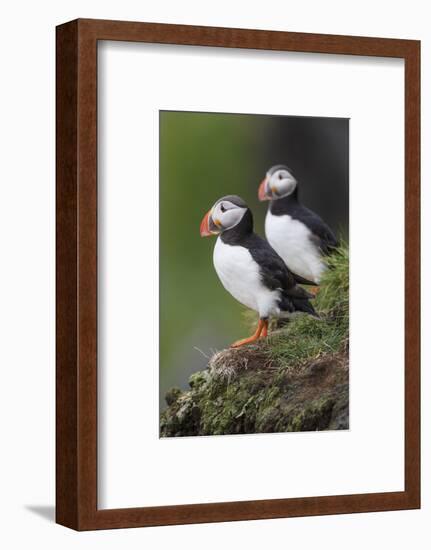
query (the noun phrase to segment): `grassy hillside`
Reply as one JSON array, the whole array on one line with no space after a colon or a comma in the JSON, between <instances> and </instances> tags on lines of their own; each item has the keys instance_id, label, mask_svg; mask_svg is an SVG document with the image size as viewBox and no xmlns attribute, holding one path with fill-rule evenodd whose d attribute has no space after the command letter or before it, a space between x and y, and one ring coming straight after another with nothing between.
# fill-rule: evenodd
<instances>
[{"instance_id":1,"label":"grassy hillside","mask_svg":"<svg viewBox=\"0 0 431 550\"><path fill-rule=\"evenodd\" d=\"M297 366L306 361L330 353L334 353L343 350L348 343L349 320L349 255L347 246L343 244L337 253L328 258L327 262L329 267L324 274L319 290L313 304L322 319L319 321L312 317L304 315L299 316L287 325L284 330L275 331L267 343L267 352L270 358L274 359L282 366Z\"/></svg>"}]
</instances>

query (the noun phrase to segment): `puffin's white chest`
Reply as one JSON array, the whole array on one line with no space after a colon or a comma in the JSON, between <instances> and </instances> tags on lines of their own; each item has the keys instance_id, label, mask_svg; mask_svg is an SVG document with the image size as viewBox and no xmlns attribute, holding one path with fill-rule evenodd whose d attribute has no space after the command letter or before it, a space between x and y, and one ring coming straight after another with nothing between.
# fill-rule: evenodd
<instances>
[{"instance_id":1,"label":"puffin's white chest","mask_svg":"<svg viewBox=\"0 0 431 550\"><path fill-rule=\"evenodd\" d=\"M311 231L301 222L292 218L288 215L275 216L268 210L265 222L265 232L268 241L271 245L282 258L288 267L295 273L307 279L318 283L325 267L320 250L318 248L311 239Z\"/></svg>"},{"instance_id":2,"label":"puffin's white chest","mask_svg":"<svg viewBox=\"0 0 431 550\"><path fill-rule=\"evenodd\" d=\"M264 317L277 314L278 310L278 306L277 301L279 297L278 291L272 291L263 285L260 274L258 265L253 259L249 251L244 247L225 244L219 236L214 249L213 258L214 266L218 276L224 287L234 298L247 307L259 312L260 316Z\"/></svg>"}]
</instances>

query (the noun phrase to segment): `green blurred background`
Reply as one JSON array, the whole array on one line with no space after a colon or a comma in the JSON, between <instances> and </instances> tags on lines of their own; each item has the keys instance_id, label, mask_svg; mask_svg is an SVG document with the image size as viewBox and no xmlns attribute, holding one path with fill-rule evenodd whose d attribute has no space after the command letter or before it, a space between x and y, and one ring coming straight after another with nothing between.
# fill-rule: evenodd
<instances>
[{"instance_id":1,"label":"green blurred background","mask_svg":"<svg viewBox=\"0 0 431 550\"><path fill-rule=\"evenodd\" d=\"M212 255L216 237L201 238L199 232L200 223L204 215L218 198L227 194L239 194L247 203L254 215L256 232L264 236L264 220L268 203L259 203L257 196L258 185L271 165L283 163L290 167L298 181L301 201L321 215L337 233L348 237L349 193L348 179L349 119L314 117L301 117L160 111L160 376L159 380L160 410L166 407L164 398L166 391L173 386L186 387L190 374L205 367L209 356L217 349L224 348L237 339L248 335L242 319L244 308L225 291L218 279L212 264Z\"/></svg>"}]
</instances>

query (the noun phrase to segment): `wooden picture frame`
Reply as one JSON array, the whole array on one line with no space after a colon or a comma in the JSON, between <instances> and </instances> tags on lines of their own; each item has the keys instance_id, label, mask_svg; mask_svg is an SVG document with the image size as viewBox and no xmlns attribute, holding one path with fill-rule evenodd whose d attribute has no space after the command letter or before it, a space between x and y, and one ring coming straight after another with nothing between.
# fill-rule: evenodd
<instances>
[{"instance_id":1,"label":"wooden picture frame","mask_svg":"<svg viewBox=\"0 0 431 550\"><path fill-rule=\"evenodd\" d=\"M58 523L77 530L85 530L275 518L420 508L420 223L419 219L420 183L420 41L342 36L145 23L79 19L57 27L57 200L56 204L57 224L57 282L56 453L56 519ZM97 506L97 42L105 40L222 47L402 58L405 62L405 304L405 428L405 490L400 492L264 500L99 510Z\"/></svg>"}]
</instances>

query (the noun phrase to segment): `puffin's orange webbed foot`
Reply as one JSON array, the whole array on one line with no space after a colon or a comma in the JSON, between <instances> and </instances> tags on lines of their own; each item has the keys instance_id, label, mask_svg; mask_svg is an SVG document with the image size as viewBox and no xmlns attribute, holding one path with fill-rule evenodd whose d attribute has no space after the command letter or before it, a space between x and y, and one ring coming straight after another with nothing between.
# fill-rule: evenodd
<instances>
[{"instance_id":1,"label":"puffin's orange webbed foot","mask_svg":"<svg viewBox=\"0 0 431 550\"><path fill-rule=\"evenodd\" d=\"M251 336L247 338L235 342L230 346L233 348L241 347L241 346L252 343L256 341L260 338L267 336L268 326L268 320L260 319L258 325L256 332Z\"/></svg>"},{"instance_id":2,"label":"puffin's orange webbed foot","mask_svg":"<svg viewBox=\"0 0 431 550\"><path fill-rule=\"evenodd\" d=\"M311 294L315 297L316 297L319 291L320 287L318 286L312 286L312 287L308 289Z\"/></svg>"},{"instance_id":3,"label":"puffin's orange webbed foot","mask_svg":"<svg viewBox=\"0 0 431 550\"><path fill-rule=\"evenodd\" d=\"M239 340L234 342L230 347L233 348L241 347L241 346L252 343L256 341L261 337L259 336L252 335L251 337Z\"/></svg>"}]
</instances>

